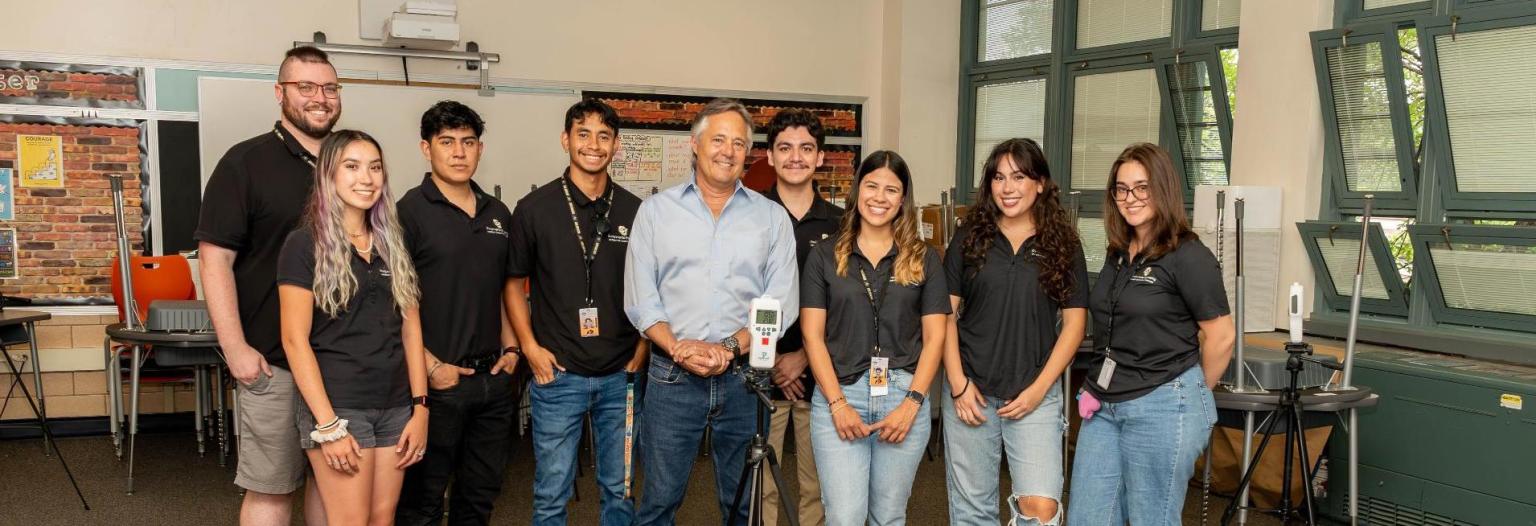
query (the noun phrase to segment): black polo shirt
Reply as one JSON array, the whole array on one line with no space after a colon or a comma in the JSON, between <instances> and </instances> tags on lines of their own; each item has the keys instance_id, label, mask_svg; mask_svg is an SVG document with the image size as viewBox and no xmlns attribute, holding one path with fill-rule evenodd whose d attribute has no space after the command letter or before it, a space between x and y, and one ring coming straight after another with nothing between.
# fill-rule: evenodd
<instances>
[{"instance_id":1,"label":"black polo shirt","mask_svg":"<svg viewBox=\"0 0 1536 526\"><path fill-rule=\"evenodd\" d=\"M586 288L583 254L563 188L567 183L587 249L591 250L597 238L593 223L595 201L588 198L570 179L568 173L523 196L512 215L510 256L508 260L508 275L530 278L532 331L539 345L551 351L567 371L589 376L600 376L620 371L631 357L640 336L623 311L624 270L630 232L640 203L639 198L610 180L603 190L612 193L610 209L607 216L611 231L602 240L591 270L593 305L598 311L599 336L582 338L579 334L579 310L586 307Z\"/></svg>"},{"instance_id":2,"label":"black polo shirt","mask_svg":"<svg viewBox=\"0 0 1536 526\"><path fill-rule=\"evenodd\" d=\"M428 173L418 187L410 190L398 201L397 209L404 236L418 275L421 293L421 314L423 339L427 350L440 360L452 363L499 353L502 304L510 246L511 212L502 202L483 192L477 184L469 182L476 202L473 218L446 198Z\"/></svg>"},{"instance_id":3,"label":"black polo shirt","mask_svg":"<svg viewBox=\"0 0 1536 526\"><path fill-rule=\"evenodd\" d=\"M890 358L889 368L914 371L922 350L922 316L951 313L951 308L941 260L936 250L928 249L923 260L924 281L910 286L894 282L892 273L897 253L895 247L875 264L871 264L855 244L844 276L838 276L834 243L821 243L813 250L806 263L801 281L801 307L826 309L825 341L840 383L846 385L853 383L868 370L874 347L874 311L859 271L864 270L880 307L879 340L883 356Z\"/></svg>"},{"instance_id":4,"label":"black polo shirt","mask_svg":"<svg viewBox=\"0 0 1536 526\"><path fill-rule=\"evenodd\" d=\"M320 368L327 396L334 407L353 409L391 408L410 404L410 388L401 337L402 315L393 300L390 269L376 248L366 262L355 249L350 251L350 270L357 281L357 287L343 310L334 318L315 307L312 311L310 343ZM303 227L289 235L282 249L276 282L313 290L315 265L314 238L309 227Z\"/></svg>"},{"instance_id":5,"label":"black polo shirt","mask_svg":"<svg viewBox=\"0 0 1536 526\"><path fill-rule=\"evenodd\" d=\"M270 364L286 367L286 358L281 344L276 276L280 251L287 236L297 227L314 181L314 158L278 122L274 129L231 147L216 165L203 194L199 224L193 238L238 252L233 267L239 313L246 342L264 355Z\"/></svg>"},{"instance_id":6,"label":"black polo shirt","mask_svg":"<svg viewBox=\"0 0 1536 526\"><path fill-rule=\"evenodd\" d=\"M797 218L790 214L796 242L798 267L803 271L806 261L812 250L821 242L834 243L839 229L843 209L823 199L819 194L815 194L812 204L803 217ZM797 317L796 322L785 329L777 342L776 349L778 354L792 353L803 350L803 338ZM808 367L801 378L806 394L809 394L814 386L814 380ZM765 195L768 199L783 206L783 202L775 185ZM777 400L785 399L781 390L775 387L772 394L773 398Z\"/></svg>"},{"instance_id":7,"label":"black polo shirt","mask_svg":"<svg viewBox=\"0 0 1536 526\"><path fill-rule=\"evenodd\" d=\"M1095 342L1099 345L1089 368L1087 387L1100 400L1118 402L1136 399L1178 376L1199 362L1198 322L1223 316L1230 312L1219 266L1213 254L1199 240L1191 238L1180 243L1175 250L1156 259L1127 262L1124 253L1110 253L1089 298L1094 327ZM1108 342L1116 367L1108 389L1102 389L1096 383L1105 354L1102 342Z\"/></svg>"},{"instance_id":8,"label":"black polo shirt","mask_svg":"<svg viewBox=\"0 0 1536 526\"><path fill-rule=\"evenodd\" d=\"M1085 261L1080 249L1073 262L1073 289L1066 304L1058 304L1040 284L1040 255L1035 246L1038 235L1027 239L1015 254L1007 237L998 232L979 269L967 263L964 256L964 241L970 232L970 227L961 227L945 252L945 272L950 294L963 299L957 322L959 346L965 375L973 380L984 395L1010 400L1033 382L1042 370L1058 338L1058 312L1065 308L1086 308L1088 301L1088 281Z\"/></svg>"}]
</instances>

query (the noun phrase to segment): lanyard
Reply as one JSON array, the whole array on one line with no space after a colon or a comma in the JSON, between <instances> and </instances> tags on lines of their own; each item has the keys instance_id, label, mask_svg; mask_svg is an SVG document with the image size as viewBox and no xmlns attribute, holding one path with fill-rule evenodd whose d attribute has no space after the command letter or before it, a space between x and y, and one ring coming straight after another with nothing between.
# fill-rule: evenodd
<instances>
[{"instance_id":1,"label":"lanyard","mask_svg":"<svg viewBox=\"0 0 1536 526\"><path fill-rule=\"evenodd\" d=\"M873 312L873 328L874 336L873 355L877 357L881 355L882 351L880 344L880 312L887 295L888 287L890 279L883 281L880 293L877 298L870 283L863 267L861 265L859 269L859 274L864 287L871 307Z\"/></svg>"},{"instance_id":2,"label":"lanyard","mask_svg":"<svg viewBox=\"0 0 1536 526\"><path fill-rule=\"evenodd\" d=\"M316 168L316 163L312 156L308 155L307 152L301 156L301 159L305 161L312 168ZM274 134L282 141L286 143L287 139L286 135L281 131L281 127L274 127Z\"/></svg>"},{"instance_id":3,"label":"lanyard","mask_svg":"<svg viewBox=\"0 0 1536 526\"><path fill-rule=\"evenodd\" d=\"M562 188L567 203L576 237L582 254L586 289L585 298L585 304L589 306L593 305L591 269L601 245L604 232L597 232L593 245L589 254L579 223L570 190L570 182L562 179ZM613 189L611 180L607 191L602 199L606 202L611 203Z\"/></svg>"},{"instance_id":4,"label":"lanyard","mask_svg":"<svg viewBox=\"0 0 1536 526\"><path fill-rule=\"evenodd\" d=\"M1128 286L1138 267L1136 263L1137 259L1133 258L1127 274L1125 269L1117 265L1115 280L1112 284L1112 291L1103 347L1106 357L1110 354L1117 307L1121 296ZM1146 263L1144 259L1140 259L1143 265Z\"/></svg>"}]
</instances>

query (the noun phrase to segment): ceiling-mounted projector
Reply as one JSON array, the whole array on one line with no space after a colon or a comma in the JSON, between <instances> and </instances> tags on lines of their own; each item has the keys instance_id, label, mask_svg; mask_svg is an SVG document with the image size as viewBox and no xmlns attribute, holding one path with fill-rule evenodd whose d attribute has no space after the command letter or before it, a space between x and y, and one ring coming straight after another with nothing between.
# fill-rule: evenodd
<instances>
[{"instance_id":1,"label":"ceiling-mounted projector","mask_svg":"<svg viewBox=\"0 0 1536 526\"><path fill-rule=\"evenodd\" d=\"M404 3L394 12L389 14L385 21L383 34L386 45L420 48L450 48L456 45L460 38L459 25L456 21L457 7L455 3L429 0L413 0Z\"/></svg>"}]
</instances>

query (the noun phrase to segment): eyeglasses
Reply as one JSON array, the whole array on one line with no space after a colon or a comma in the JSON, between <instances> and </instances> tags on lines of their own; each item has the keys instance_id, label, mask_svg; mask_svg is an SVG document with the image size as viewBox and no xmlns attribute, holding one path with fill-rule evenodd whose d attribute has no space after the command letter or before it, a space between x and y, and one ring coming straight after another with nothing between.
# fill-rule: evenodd
<instances>
[{"instance_id":1,"label":"eyeglasses","mask_svg":"<svg viewBox=\"0 0 1536 526\"><path fill-rule=\"evenodd\" d=\"M317 88L321 90L326 98L335 99L339 97L339 92L343 86L334 83L321 85L306 81L288 82L278 82L279 85L289 85L296 86L298 91L302 96L311 97L315 95Z\"/></svg>"},{"instance_id":2,"label":"eyeglasses","mask_svg":"<svg viewBox=\"0 0 1536 526\"><path fill-rule=\"evenodd\" d=\"M611 226L608 220L608 216L610 205L607 200L598 200L593 203L593 209L592 218L594 231L600 237L607 236L611 230Z\"/></svg>"},{"instance_id":3,"label":"eyeglasses","mask_svg":"<svg viewBox=\"0 0 1536 526\"><path fill-rule=\"evenodd\" d=\"M1133 187L1128 187L1119 185L1115 186L1112 192L1114 200L1123 202L1128 200L1129 195L1133 195L1139 200L1144 201L1149 199L1149 186L1145 184L1140 184Z\"/></svg>"}]
</instances>

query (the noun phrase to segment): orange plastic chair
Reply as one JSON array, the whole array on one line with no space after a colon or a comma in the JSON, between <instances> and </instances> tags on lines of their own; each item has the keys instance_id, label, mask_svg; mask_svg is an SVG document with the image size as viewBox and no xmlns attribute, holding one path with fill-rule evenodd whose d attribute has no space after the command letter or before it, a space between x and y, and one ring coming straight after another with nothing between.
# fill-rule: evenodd
<instances>
[{"instance_id":1,"label":"orange plastic chair","mask_svg":"<svg viewBox=\"0 0 1536 526\"><path fill-rule=\"evenodd\" d=\"M134 299L138 309L139 321L146 320L150 303L156 300L196 300L196 291L188 261L180 255L166 256L132 256L130 262L133 284ZM125 304L123 300L121 268L118 258L113 258L111 280L112 294L117 307L120 321L126 321Z\"/></svg>"}]
</instances>

